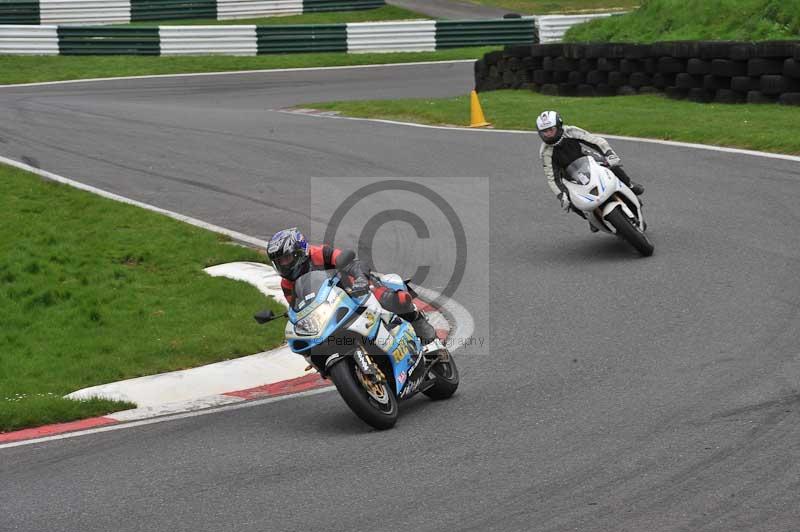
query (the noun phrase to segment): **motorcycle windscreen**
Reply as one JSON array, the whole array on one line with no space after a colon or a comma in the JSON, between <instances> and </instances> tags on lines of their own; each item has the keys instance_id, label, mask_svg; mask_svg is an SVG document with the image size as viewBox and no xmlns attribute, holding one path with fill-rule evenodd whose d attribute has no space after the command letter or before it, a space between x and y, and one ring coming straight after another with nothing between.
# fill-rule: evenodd
<instances>
[{"instance_id":1,"label":"motorcycle windscreen","mask_svg":"<svg viewBox=\"0 0 800 532\"><path fill-rule=\"evenodd\" d=\"M327 291L328 286L327 281L337 273L333 270L318 270L307 273L296 280L294 287L294 293L295 297L292 309L296 311L301 310L316 299L320 291Z\"/></svg>"},{"instance_id":2,"label":"motorcycle windscreen","mask_svg":"<svg viewBox=\"0 0 800 532\"><path fill-rule=\"evenodd\" d=\"M577 159L570 164L565 170L566 178L573 183L580 185L586 185L590 183L592 169L590 168L593 161L590 157L585 156Z\"/></svg>"}]
</instances>

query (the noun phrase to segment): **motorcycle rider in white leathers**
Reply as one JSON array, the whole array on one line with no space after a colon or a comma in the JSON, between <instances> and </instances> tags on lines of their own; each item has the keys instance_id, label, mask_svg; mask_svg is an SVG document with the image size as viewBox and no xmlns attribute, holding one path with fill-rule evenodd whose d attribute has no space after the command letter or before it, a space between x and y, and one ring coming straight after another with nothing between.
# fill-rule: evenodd
<instances>
[{"instance_id":1,"label":"motorcycle rider in white leathers","mask_svg":"<svg viewBox=\"0 0 800 532\"><path fill-rule=\"evenodd\" d=\"M540 156L543 168L548 184L560 201L563 209L568 212L571 210L584 217L582 212L572 207L569 196L561 183L561 179L565 168L575 160L585 155L581 150L582 145L586 145L602 154L606 159L612 172L637 195L641 195L644 191L642 185L631 181L629 177L622 167L621 160L604 138L590 133L578 127L565 125L559 113L552 111L545 111L537 119L537 130L543 142L540 149ZM589 224L593 232L598 230Z\"/></svg>"}]
</instances>

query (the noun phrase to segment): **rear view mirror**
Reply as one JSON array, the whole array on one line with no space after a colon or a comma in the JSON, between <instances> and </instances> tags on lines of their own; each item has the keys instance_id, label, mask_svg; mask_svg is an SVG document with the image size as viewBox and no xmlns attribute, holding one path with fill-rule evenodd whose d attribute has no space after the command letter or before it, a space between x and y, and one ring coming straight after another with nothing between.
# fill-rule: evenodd
<instances>
[{"instance_id":1,"label":"rear view mirror","mask_svg":"<svg viewBox=\"0 0 800 532\"><path fill-rule=\"evenodd\" d=\"M275 319L274 314L272 310L264 310L254 315L254 319L260 324L264 324Z\"/></svg>"}]
</instances>

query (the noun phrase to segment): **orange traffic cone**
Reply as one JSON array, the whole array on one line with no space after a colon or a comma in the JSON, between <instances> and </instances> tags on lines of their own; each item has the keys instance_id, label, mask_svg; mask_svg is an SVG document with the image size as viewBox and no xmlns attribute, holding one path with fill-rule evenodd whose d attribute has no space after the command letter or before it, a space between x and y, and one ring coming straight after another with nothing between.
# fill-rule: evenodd
<instances>
[{"instance_id":1,"label":"orange traffic cone","mask_svg":"<svg viewBox=\"0 0 800 532\"><path fill-rule=\"evenodd\" d=\"M474 89L471 93L471 122L469 127L474 128L486 127L492 125L488 122L487 122L482 109L477 92Z\"/></svg>"}]
</instances>

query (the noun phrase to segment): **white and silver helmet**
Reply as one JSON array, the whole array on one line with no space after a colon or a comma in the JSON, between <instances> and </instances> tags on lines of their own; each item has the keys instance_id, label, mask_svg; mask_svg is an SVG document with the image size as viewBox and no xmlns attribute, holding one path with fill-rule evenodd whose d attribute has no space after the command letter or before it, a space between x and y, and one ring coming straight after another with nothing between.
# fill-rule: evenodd
<instances>
[{"instance_id":1,"label":"white and silver helmet","mask_svg":"<svg viewBox=\"0 0 800 532\"><path fill-rule=\"evenodd\" d=\"M543 142L550 145L556 145L560 143L563 138L564 131L563 126L563 121L560 114L555 111L545 111L539 115L536 122L539 135Z\"/></svg>"}]
</instances>

